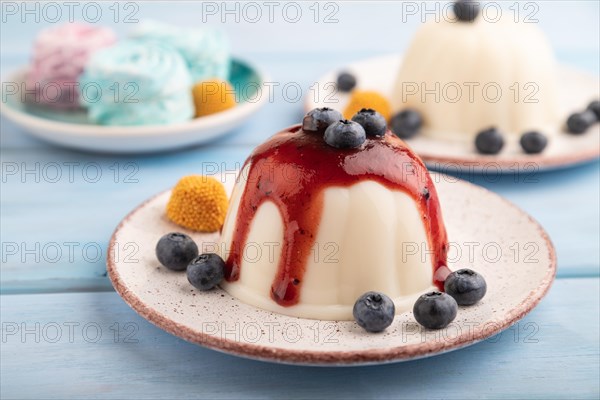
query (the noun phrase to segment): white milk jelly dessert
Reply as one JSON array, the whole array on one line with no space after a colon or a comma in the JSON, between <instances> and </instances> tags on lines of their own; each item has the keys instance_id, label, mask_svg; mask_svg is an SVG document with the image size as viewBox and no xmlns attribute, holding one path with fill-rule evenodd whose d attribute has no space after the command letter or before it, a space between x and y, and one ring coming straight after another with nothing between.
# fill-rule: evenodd
<instances>
[{"instance_id":1,"label":"white milk jelly dessert","mask_svg":"<svg viewBox=\"0 0 600 400\"><path fill-rule=\"evenodd\" d=\"M354 121L341 121L325 124L307 122L307 118L317 118L334 110L316 109L305 118L305 124L293 126L278 133L256 148L245 164L234 189L222 231L219 253L225 262L225 279L220 285L230 294L247 303L263 309L293 316L327 320L353 320L352 308L358 298L367 291L383 292L394 301L397 314L409 310L417 297L435 287L443 291L443 277L435 272L446 265L448 242L435 187L424 164L403 141L386 129L374 135Z\"/></svg>"},{"instance_id":2,"label":"white milk jelly dessert","mask_svg":"<svg viewBox=\"0 0 600 400\"><path fill-rule=\"evenodd\" d=\"M498 20L478 12L476 2L462 1L455 4L456 19L442 18L438 21L430 20L419 28L403 58L391 98L394 112L407 108L417 110L423 117L423 134L433 138L472 141L477 133L487 128L494 127L510 136L519 137L523 132L532 131L556 133L561 120L558 104L557 79L557 66L551 46L536 23L514 22L513 16L506 13ZM473 13L465 13L463 9L469 6L475 7Z\"/></svg>"}]
</instances>

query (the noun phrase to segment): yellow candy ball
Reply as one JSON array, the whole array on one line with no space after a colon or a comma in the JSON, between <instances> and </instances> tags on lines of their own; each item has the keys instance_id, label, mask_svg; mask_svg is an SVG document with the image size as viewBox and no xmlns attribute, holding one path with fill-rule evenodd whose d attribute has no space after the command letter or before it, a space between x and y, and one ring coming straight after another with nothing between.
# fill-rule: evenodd
<instances>
[{"instance_id":1,"label":"yellow candy ball","mask_svg":"<svg viewBox=\"0 0 600 400\"><path fill-rule=\"evenodd\" d=\"M388 122L391 117L391 107L388 100L382 95L374 91L360 91L356 90L352 92L349 102L344 111L343 114L346 119L350 119L363 108L368 108L373 109L380 113Z\"/></svg>"},{"instance_id":2,"label":"yellow candy ball","mask_svg":"<svg viewBox=\"0 0 600 400\"><path fill-rule=\"evenodd\" d=\"M232 108L236 105L235 93L231 85L225 81L217 79L213 79L197 83L192 89L195 108L195 116L198 117L206 116Z\"/></svg>"},{"instance_id":3,"label":"yellow candy ball","mask_svg":"<svg viewBox=\"0 0 600 400\"><path fill-rule=\"evenodd\" d=\"M226 192L222 184L214 178L200 175L190 175L182 178L173 189L166 209L167 217L173 222L181 226L195 231L208 232L212 232L220 230L224 222L228 206L228 201Z\"/></svg>"}]
</instances>

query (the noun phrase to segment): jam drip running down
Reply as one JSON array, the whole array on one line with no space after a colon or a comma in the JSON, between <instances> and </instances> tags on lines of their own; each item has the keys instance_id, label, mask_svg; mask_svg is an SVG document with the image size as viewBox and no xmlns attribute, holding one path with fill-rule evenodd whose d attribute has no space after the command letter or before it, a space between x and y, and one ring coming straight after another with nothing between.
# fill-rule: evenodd
<instances>
[{"instance_id":1,"label":"jam drip running down","mask_svg":"<svg viewBox=\"0 0 600 400\"><path fill-rule=\"evenodd\" d=\"M419 208L432 253L434 274L438 268L445 266L448 246L446 233L435 188L423 163L401 140L388 131L383 138L368 139L359 149L341 150L328 146L320 134L303 131L300 126L294 126L277 134L256 149L246 162L250 163L245 190L241 199L230 252L226 262L225 279L231 282L239 279L243 251L255 213L263 202L270 201L276 205L283 221L284 233L279 264L271 290L271 296L280 306L291 306L298 303L307 262L319 228L324 201L324 190L330 187L347 187L366 180L378 182L391 190L403 191L412 197ZM437 281L433 283L443 290L443 282Z\"/></svg>"}]
</instances>

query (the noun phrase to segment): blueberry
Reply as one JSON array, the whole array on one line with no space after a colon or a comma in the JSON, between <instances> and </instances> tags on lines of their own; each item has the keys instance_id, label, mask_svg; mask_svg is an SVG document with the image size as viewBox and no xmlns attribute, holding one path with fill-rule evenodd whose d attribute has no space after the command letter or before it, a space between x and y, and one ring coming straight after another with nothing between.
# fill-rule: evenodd
<instances>
[{"instance_id":1,"label":"blueberry","mask_svg":"<svg viewBox=\"0 0 600 400\"><path fill-rule=\"evenodd\" d=\"M475 141L475 145L478 151L483 154L496 154L500 152L504 145L504 140L501 134L497 129L492 127L479 133L476 137Z\"/></svg>"},{"instance_id":2,"label":"blueberry","mask_svg":"<svg viewBox=\"0 0 600 400\"><path fill-rule=\"evenodd\" d=\"M387 124L385 118L379 113L373 109L363 108L356 114L352 117L352 121L359 123L364 129L367 136L370 137L383 137L387 129Z\"/></svg>"},{"instance_id":3,"label":"blueberry","mask_svg":"<svg viewBox=\"0 0 600 400\"><path fill-rule=\"evenodd\" d=\"M416 135L420 129L423 123L421 115L416 111L411 109L407 109L398 113L392 117L390 124L392 132L402 139L408 139Z\"/></svg>"},{"instance_id":4,"label":"blueberry","mask_svg":"<svg viewBox=\"0 0 600 400\"><path fill-rule=\"evenodd\" d=\"M389 297L382 293L370 291L362 295L355 303L353 309L353 314L354 318L358 324L360 326L369 332L381 332L392 323L395 315L395 306L393 302Z\"/></svg>"},{"instance_id":5,"label":"blueberry","mask_svg":"<svg viewBox=\"0 0 600 400\"><path fill-rule=\"evenodd\" d=\"M546 147L548 143L548 139L542 134L538 132L532 131L533 132L528 132L522 135L520 139L520 144L524 151L528 154L537 154L542 152Z\"/></svg>"},{"instance_id":6,"label":"blueberry","mask_svg":"<svg viewBox=\"0 0 600 400\"><path fill-rule=\"evenodd\" d=\"M588 105L587 110L593 111L596 117L596 121L600 121L600 101L597 100L592 102Z\"/></svg>"},{"instance_id":7,"label":"blueberry","mask_svg":"<svg viewBox=\"0 0 600 400\"><path fill-rule=\"evenodd\" d=\"M188 235L181 233L174 232L165 235L159 240L156 246L156 255L160 263L164 266L175 271L184 271L188 265L199 253L197 245Z\"/></svg>"},{"instance_id":8,"label":"blueberry","mask_svg":"<svg viewBox=\"0 0 600 400\"><path fill-rule=\"evenodd\" d=\"M487 285L483 276L470 269L460 269L448 275L445 281L444 288L445 292L454 298L459 305L473 305L483 298L486 293Z\"/></svg>"},{"instance_id":9,"label":"blueberry","mask_svg":"<svg viewBox=\"0 0 600 400\"><path fill-rule=\"evenodd\" d=\"M471 22L476 19L479 13L479 4L477 1L465 0L459 0L454 3L453 8L455 14L458 20L464 22Z\"/></svg>"},{"instance_id":10,"label":"blueberry","mask_svg":"<svg viewBox=\"0 0 600 400\"><path fill-rule=\"evenodd\" d=\"M356 85L356 78L351 74L347 72L343 72L338 75L337 82L337 87L339 91L344 92L348 92L352 90Z\"/></svg>"},{"instance_id":11,"label":"blueberry","mask_svg":"<svg viewBox=\"0 0 600 400\"><path fill-rule=\"evenodd\" d=\"M359 124L355 122L347 120L341 120L330 125L326 130L324 135L324 139L327 144L333 147L342 149L355 148L359 147L366 141L366 134L364 128Z\"/></svg>"},{"instance_id":12,"label":"blueberry","mask_svg":"<svg viewBox=\"0 0 600 400\"><path fill-rule=\"evenodd\" d=\"M576 134L581 134L585 132L588 128L596 122L597 117L594 111L588 109L588 110L570 115L567 121L567 126L569 133Z\"/></svg>"},{"instance_id":13,"label":"blueberry","mask_svg":"<svg viewBox=\"0 0 600 400\"><path fill-rule=\"evenodd\" d=\"M344 118L339 111L334 110L330 108L325 107L323 108L317 108L312 110L304 117L302 127L303 130L313 132L324 133L327 127L333 123Z\"/></svg>"},{"instance_id":14,"label":"blueberry","mask_svg":"<svg viewBox=\"0 0 600 400\"><path fill-rule=\"evenodd\" d=\"M417 322L426 328L431 329L440 329L445 327L456 318L458 306L457 303L450 295L436 291L421 295L414 304L413 311L414 316Z\"/></svg>"},{"instance_id":15,"label":"blueberry","mask_svg":"<svg viewBox=\"0 0 600 400\"><path fill-rule=\"evenodd\" d=\"M221 257L213 253L205 253L193 259L187 268L187 276L189 283L199 290L204 291L210 290L216 286L222 281L224 277L225 263Z\"/></svg>"}]
</instances>

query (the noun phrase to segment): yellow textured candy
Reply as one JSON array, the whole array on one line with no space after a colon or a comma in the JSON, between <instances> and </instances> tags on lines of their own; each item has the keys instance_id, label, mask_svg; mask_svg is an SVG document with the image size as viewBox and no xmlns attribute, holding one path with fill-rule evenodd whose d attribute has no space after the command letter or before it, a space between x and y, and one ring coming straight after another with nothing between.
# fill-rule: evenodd
<instances>
[{"instance_id":1,"label":"yellow textured candy","mask_svg":"<svg viewBox=\"0 0 600 400\"><path fill-rule=\"evenodd\" d=\"M231 85L225 81L217 79L213 79L197 83L192 89L195 108L195 116L198 117L205 116L226 110L234 107L236 103L235 97L235 93Z\"/></svg>"},{"instance_id":2,"label":"yellow textured candy","mask_svg":"<svg viewBox=\"0 0 600 400\"><path fill-rule=\"evenodd\" d=\"M388 122L391 116L391 107L387 99L382 95L374 91L362 91L354 90L351 95L350 100L343 113L343 114L346 119L350 119L363 108L370 108L375 110L381 114Z\"/></svg>"},{"instance_id":3,"label":"yellow textured candy","mask_svg":"<svg viewBox=\"0 0 600 400\"><path fill-rule=\"evenodd\" d=\"M173 189L167 207L167 216L170 220L179 225L192 230L204 232L212 232L220 230L223 225L228 205L227 195L222 184L214 178L200 175L190 175L182 178Z\"/></svg>"}]
</instances>

